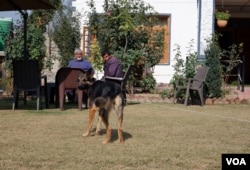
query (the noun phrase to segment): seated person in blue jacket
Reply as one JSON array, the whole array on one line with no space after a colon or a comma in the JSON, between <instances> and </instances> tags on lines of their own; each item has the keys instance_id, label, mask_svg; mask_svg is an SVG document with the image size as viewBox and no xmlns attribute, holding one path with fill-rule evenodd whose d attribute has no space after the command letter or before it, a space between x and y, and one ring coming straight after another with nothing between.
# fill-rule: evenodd
<instances>
[{"instance_id":1,"label":"seated person in blue jacket","mask_svg":"<svg viewBox=\"0 0 250 170\"><path fill-rule=\"evenodd\" d=\"M86 72L90 69L92 69L92 65L88 60L84 59L83 58L83 54L81 49L77 48L76 48L74 52L74 59L70 60L68 64L68 67L75 68L80 68L84 71Z\"/></svg>"},{"instance_id":2,"label":"seated person in blue jacket","mask_svg":"<svg viewBox=\"0 0 250 170\"><path fill-rule=\"evenodd\" d=\"M94 74L94 69L92 68L92 64L87 60L83 58L83 54L81 49L77 48L74 51L74 59L70 60L68 64L68 67L75 68L79 68L86 72L90 70L91 68L92 70L92 74ZM68 99L70 102L74 102L75 100L75 92L71 90L67 90L67 95Z\"/></svg>"},{"instance_id":3,"label":"seated person in blue jacket","mask_svg":"<svg viewBox=\"0 0 250 170\"><path fill-rule=\"evenodd\" d=\"M103 66L104 72L104 78L103 76L102 80L105 80L105 76L116 77L123 77L124 72L123 74L122 66L119 60L114 56L107 50L105 50L101 53L104 63L104 68Z\"/></svg>"}]
</instances>

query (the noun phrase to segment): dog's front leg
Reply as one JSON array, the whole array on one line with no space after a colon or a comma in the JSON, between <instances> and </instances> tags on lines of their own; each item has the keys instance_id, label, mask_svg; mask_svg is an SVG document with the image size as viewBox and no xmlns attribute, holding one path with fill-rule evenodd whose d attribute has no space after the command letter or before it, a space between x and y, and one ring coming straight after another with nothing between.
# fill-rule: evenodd
<instances>
[{"instance_id":1,"label":"dog's front leg","mask_svg":"<svg viewBox=\"0 0 250 170\"><path fill-rule=\"evenodd\" d=\"M103 145L104 144L110 143L111 137L111 128L110 128L108 119L109 115L107 114L103 114L102 117L102 119L105 125L106 129L106 139L107 140L103 141Z\"/></svg>"},{"instance_id":2,"label":"dog's front leg","mask_svg":"<svg viewBox=\"0 0 250 170\"><path fill-rule=\"evenodd\" d=\"M120 143L124 143L123 134L122 126L123 120L123 114L122 116L118 118L118 135L119 141Z\"/></svg>"},{"instance_id":3,"label":"dog's front leg","mask_svg":"<svg viewBox=\"0 0 250 170\"><path fill-rule=\"evenodd\" d=\"M122 126L123 122L123 107L122 103L123 101L123 97L122 99L119 95L116 99L115 111L117 115L118 125L118 135L119 141L120 143L124 143L123 134Z\"/></svg>"},{"instance_id":4,"label":"dog's front leg","mask_svg":"<svg viewBox=\"0 0 250 170\"><path fill-rule=\"evenodd\" d=\"M102 118L99 112L97 127L96 125L96 135L100 135L101 133L101 126Z\"/></svg>"},{"instance_id":5,"label":"dog's front leg","mask_svg":"<svg viewBox=\"0 0 250 170\"><path fill-rule=\"evenodd\" d=\"M87 130L82 136L89 136L91 132L93 121L95 115L96 109L96 107L91 107L89 110L89 117L88 121Z\"/></svg>"}]
</instances>

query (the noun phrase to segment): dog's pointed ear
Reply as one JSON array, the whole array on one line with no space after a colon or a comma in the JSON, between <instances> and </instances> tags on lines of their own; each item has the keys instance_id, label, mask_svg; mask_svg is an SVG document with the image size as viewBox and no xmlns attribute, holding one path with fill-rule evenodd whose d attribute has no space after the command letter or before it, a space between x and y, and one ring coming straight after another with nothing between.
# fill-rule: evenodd
<instances>
[{"instance_id":1,"label":"dog's pointed ear","mask_svg":"<svg viewBox=\"0 0 250 170\"><path fill-rule=\"evenodd\" d=\"M92 75L94 72L93 68L91 68L87 71L87 75Z\"/></svg>"},{"instance_id":2,"label":"dog's pointed ear","mask_svg":"<svg viewBox=\"0 0 250 170\"><path fill-rule=\"evenodd\" d=\"M84 73L82 73L80 72L77 79L77 82L79 82L81 78L82 78L84 74L86 74L84 70Z\"/></svg>"}]
</instances>

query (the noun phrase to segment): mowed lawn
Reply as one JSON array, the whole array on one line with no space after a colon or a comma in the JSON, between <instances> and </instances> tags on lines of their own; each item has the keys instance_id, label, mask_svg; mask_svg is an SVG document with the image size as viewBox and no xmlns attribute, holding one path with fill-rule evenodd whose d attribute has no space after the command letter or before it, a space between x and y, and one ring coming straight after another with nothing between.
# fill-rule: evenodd
<instances>
[{"instance_id":1,"label":"mowed lawn","mask_svg":"<svg viewBox=\"0 0 250 170\"><path fill-rule=\"evenodd\" d=\"M125 142L124 144L119 144L117 134L117 127L116 116L113 112L110 116L110 122L112 129L112 140L110 144L105 145L101 143L105 138L105 130L102 123L102 135L96 136L82 137L82 133L86 130L88 115L88 110L78 111L76 105L66 105L65 111L60 111L51 104L50 109L46 109L37 112L34 105L25 109L20 101L20 108L14 111L11 110L11 103L4 105L4 101L0 101L0 170L31 170L35 169L54 170L108 170L112 169L137 170L155 169L170 170L217 170L221 169L221 153L250 153L250 105L207 105L203 107L199 106L185 106L180 104L144 103L128 104L124 110L124 122L123 126ZM94 125L96 125L97 116L96 114Z\"/></svg>"}]
</instances>

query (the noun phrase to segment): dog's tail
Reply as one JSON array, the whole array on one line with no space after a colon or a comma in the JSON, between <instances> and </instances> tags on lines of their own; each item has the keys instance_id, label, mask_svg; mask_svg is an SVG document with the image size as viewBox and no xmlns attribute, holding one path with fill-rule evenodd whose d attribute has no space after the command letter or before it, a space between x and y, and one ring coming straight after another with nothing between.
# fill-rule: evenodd
<instances>
[{"instance_id":1,"label":"dog's tail","mask_svg":"<svg viewBox=\"0 0 250 170\"><path fill-rule=\"evenodd\" d=\"M105 107L107 103L108 103L110 99L109 98L101 97L97 97L94 102L95 106L99 108L101 108Z\"/></svg>"}]
</instances>

